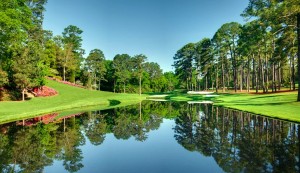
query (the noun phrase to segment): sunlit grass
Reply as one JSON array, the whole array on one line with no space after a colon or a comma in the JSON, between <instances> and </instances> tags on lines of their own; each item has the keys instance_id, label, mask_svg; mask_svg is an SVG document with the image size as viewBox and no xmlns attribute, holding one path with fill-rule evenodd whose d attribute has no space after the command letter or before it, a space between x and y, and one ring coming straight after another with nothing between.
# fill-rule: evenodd
<instances>
[{"instance_id":1,"label":"sunlit grass","mask_svg":"<svg viewBox=\"0 0 300 173\"><path fill-rule=\"evenodd\" d=\"M232 92L228 93L220 93L219 97L206 97L202 95L191 95L180 92L175 92L166 97L168 100L175 101L185 101L206 100L210 100L214 101L214 105L227 107L240 110L271 117L300 122L300 102L296 102L297 96L297 92L296 91L292 92L287 92L272 94L258 94L236 93Z\"/></svg>"},{"instance_id":2,"label":"sunlit grass","mask_svg":"<svg viewBox=\"0 0 300 173\"><path fill-rule=\"evenodd\" d=\"M288 120L300 122L300 102L296 102L297 96L297 92L285 92L287 93L265 94L225 94L221 96L215 100L215 105L218 105L246 111L271 117L279 118Z\"/></svg>"},{"instance_id":3,"label":"sunlit grass","mask_svg":"<svg viewBox=\"0 0 300 173\"><path fill-rule=\"evenodd\" d=\"M145 99L145 95L140 97L138 94L118 94L109 92L97 91L92 91L80 88L74 87L59 83L54 81L48 80L46 85L59 91L59 95L50 97L40 98L34 98L30 100L23 102L20 101L16 102L0 102L0 122L4 122L16 120L24 118L28 118L39 115L52 112L64 110L71 109L85 108L89 106L96 106L102 109L119 106L123 106L140 102L141 100Z\"/></svg>"}]
</instances>

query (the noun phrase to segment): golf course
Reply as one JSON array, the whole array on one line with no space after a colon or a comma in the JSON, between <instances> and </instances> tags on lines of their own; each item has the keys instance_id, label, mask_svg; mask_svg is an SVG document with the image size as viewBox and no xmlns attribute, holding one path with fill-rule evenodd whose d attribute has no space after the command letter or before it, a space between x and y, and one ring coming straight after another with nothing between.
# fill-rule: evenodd
<instances>
[{"instance_id":1,"label":"golf course","mask_svg":"<svg viewBox=\"0 0 300 173\"><path fill-rule=\"evenodd\" d=\"M47 97L39 97L24 101L10 101L0 102L0 122L2 123L39 116L47 113L56 112L78 110L85 110L96 109L100 110L109 108L125 106L138 103L146 99L149 95L128 94L120 93L116 93L84 89L64 84L51 80L47 80L47 86L56 90L59 94L55 96ZM216 97L207 97L204 95L191 95L179 92L174 92L163 96L168 101L212 101L215 106L223 106L229 108L236 109L257 114L280 119L300 122L300 116L296 113L300 111L300 102L296 102L297 92L287 92L268 94L247 94L243 93L233 94L221 94Z\"/></svg>"}]
</instances>

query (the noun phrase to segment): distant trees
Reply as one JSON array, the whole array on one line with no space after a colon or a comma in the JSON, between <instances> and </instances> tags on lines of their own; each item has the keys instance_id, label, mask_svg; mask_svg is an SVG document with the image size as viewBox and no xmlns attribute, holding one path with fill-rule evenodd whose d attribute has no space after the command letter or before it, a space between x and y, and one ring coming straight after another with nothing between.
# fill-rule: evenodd
<instances>
[{"instance_id":1,"label":"distant trees","mask_svg":"<svg viewBox=\"0 0 300 173\"><path fill-rule=\"evenodd\" d=\"M105 76L110 77L105 80L113 81L111 85L109 85L114 87L106 90L117 92L124 92L137 93L141 94L143 92L164 92L173 90L177 84L174 76L173 75L168 84L167 76L168 77L172 75L166 73L166 77L162 72L162 70L158 64L153 62L144 62L148 59L145 55L139 54L141 55L136 55L132 57L127 54L119 54L114 57L112 64L112 68L106 72L111 74ZM109 60L107 60L107 64L110 64ZM172 82L172 84L169 83Z\"/></svg>"},{"instance_id":2,"label":"distant trees","mask_svg":"<svg viewBox=\"0 0 300 173\"><path fill-rule=\"evenodd\" d=\"M142 91L142 79L144 68L144 63L147 59L148 58L144 55L140 54L141 55L137 55L133 57L133 62L135 75L138 77L139 81L139 95L141 95Z\"/></svg>"},{"instance_id":3,"label":"distant trees","mask_svg":"<svg viewBox=\"0 0 300 173\"><path fill-rule=\"evenodd\" d=\"M69 59L65 62L68 62L69 64L69 68L70 78L69 77L70 82L75 82L76 73L80 70L80 63L82 62L84 51L81 47L82 45L82 40L81 35L83 32L81 29L76 26L72 25L69 25L69 26L65 28L62 34L63 38L62 41L64 44L64 53L65 59Z\"/></svg>"},{"instance_id":4,"label":"distant trees","mask_svg":"<svg viewBox=\"0 0 300 173\"><path fill-rule=\"evenodd\" d=\"M283 87L288 87L293 91L296 87L296 79L300 80L300 74L296 75L296 64L300 62L296 57L299 59L299 38L297 23L299 26L300 20L300 9L299 2L292 0L282 1L251 0L248 6L242 14L245 18L256 17L243 25L235 22L226 23L220 27L211 39L205 38L197 43L189 43L178 50L174 57L174 64L176 75L180 80L186 82L186 86L180 86L189 90L201 90L209 88L218 90L221 87L224 93L227 88L234 89L236 93L239 87L240 92L245 89L250 93L250 89L261 90L265 93L270 91L275 92L279 90ZM298 99L300 102L300 95Z\"/></svg>"},{"instance_id":5,"label":"distant trees","mask_svg":"<svg viewBox=\"0 0 300 173\"><path fill-rule=\"evenodd\" d=\"M184 81L186 85L186 89L191 90L193 90L195 85L193 73L195 69L193 65L194 65L195 53L195 44L191 43L190 43L180 48L182 49L178 50L174 57L174 61L175 73L181 81Z\"/></svg>"},{"instance_id":6,"label":"distant trees","mask_svg":"<svg viewBox=\"0 0 300 173\"><path fill-rule=\"evenodd\" d=\"M85 61L88 68L89 72L91 72L92 82L93 80L94 85L96 85L97 81L99 82L98 85L98 90L102 89L101 88L101 81L105 80L104 76L107 70L105 64L105 59L104 55L102 51L98 49L95 49L91 51Z\"/></svg>"}]
</instances>

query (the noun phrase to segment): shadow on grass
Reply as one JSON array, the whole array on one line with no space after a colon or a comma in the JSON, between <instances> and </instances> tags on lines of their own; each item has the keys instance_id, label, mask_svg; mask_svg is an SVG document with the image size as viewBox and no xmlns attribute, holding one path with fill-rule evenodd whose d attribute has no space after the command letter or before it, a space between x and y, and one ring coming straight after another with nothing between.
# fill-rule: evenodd
<instances>
[{"instance_id":1,"label":"shadow on grass","mask_svg":"<svg viewBox=\"0 0 300 173\"><path fill-rule=\"evenodd\" d=\"M121 102L118 100L109 100L109 104L110 102L109 106L115 106L120 104Z\"/></svg>"},{"instance_id":2,"label":"shadow on grass","mask_svg":"<svg viewBox=\"0 0 300 173\"><path fill-rule=\"evenodd\" d=\"M180 95L188 93L186 92L188 91L183 89L180 89L176 90L168 92L146 92L143 94L147 94L151 96L152 95L165 95L163 94L170 95Z\"/></svg>"},{"instance_id":3,"label":"shadow on grass","mask_svg":"<svg viewBox=\"0 0 300 173\"><path fill-rule=\"evenodd\" d=\"M249 98L249 100L259 99L270 98L275 98L282 97L285 95L263 95L265 96L260 96L252 98Z\"/></svg>"},{"instance_id":4,"label":"shadow on grass","mask_svg":"<svg viewBox=\"0 0 300 173\"><path fill-rule=\"evenodd\" d=\"M236 105L240 105L255 106L275 106L289 104L294 102L285 101L281 101L283 102L269 103L259 103L261 104L256 103L252 103L244 102L246 103L241 102L234 104Z\"/></svg>"},{"instance_id":5,"label":"shadow on grass","mask_svg":"<svg viewBox=\"0 0 300 173\"><path fill-rule=\"evenodd\" d=\"M175 93L177 94L172 94L165 97L166 100L174 100L172 99L185 101L188 100L194 101L205 100L209 100L211 101L216 99L213 97L205 97L202 95L191 95L185 94Z\"/></svg>"}]
</instances>

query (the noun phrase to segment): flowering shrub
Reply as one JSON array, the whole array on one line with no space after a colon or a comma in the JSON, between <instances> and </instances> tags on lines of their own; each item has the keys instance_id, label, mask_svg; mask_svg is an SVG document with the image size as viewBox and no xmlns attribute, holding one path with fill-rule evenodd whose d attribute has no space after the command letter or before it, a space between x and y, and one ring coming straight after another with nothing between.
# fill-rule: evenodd
<instances>
[{"instance_id":1,"label":"flowering shrub","mask_svg":"<svg viewBox=\"0 0 300 173\"><path fill-rule=\"evenodd\" d=\"M33 126L41 122L44 124L46 124L54 122L58 122L64 119L67 119L73 117L82 115L83 113L72 114L67 116L62 117L57 119L57 116L59 116L59 113L52 113L48 114L41 116L25 120L21 121L17 121L16 124L22 126Z\"/></svg>"},{"instance_id":2,"label":"flowering shrub","mask_svg":"<svg viewBox=\"0 0 300 173\"><path fill-rule=\"evenodd\" d=\"M33 94L37 97L45 97L57 95L58 93L57 91L53 89L46 86L42 86L44 87L34 88L33 90Z\"/></svg>"},{"instance_id":3,"label":"flowering shrub","mask_svg":"<svg viewBox=\"0 0 300 173\"><path fill-rule=\"evenodd\" d=\"M60 79L48 77L48 79L52 80L65 84L76 87L83 88L85 88L81 85L80 85L66 81L58 80Z\"/></svg>"}]
</instances>

